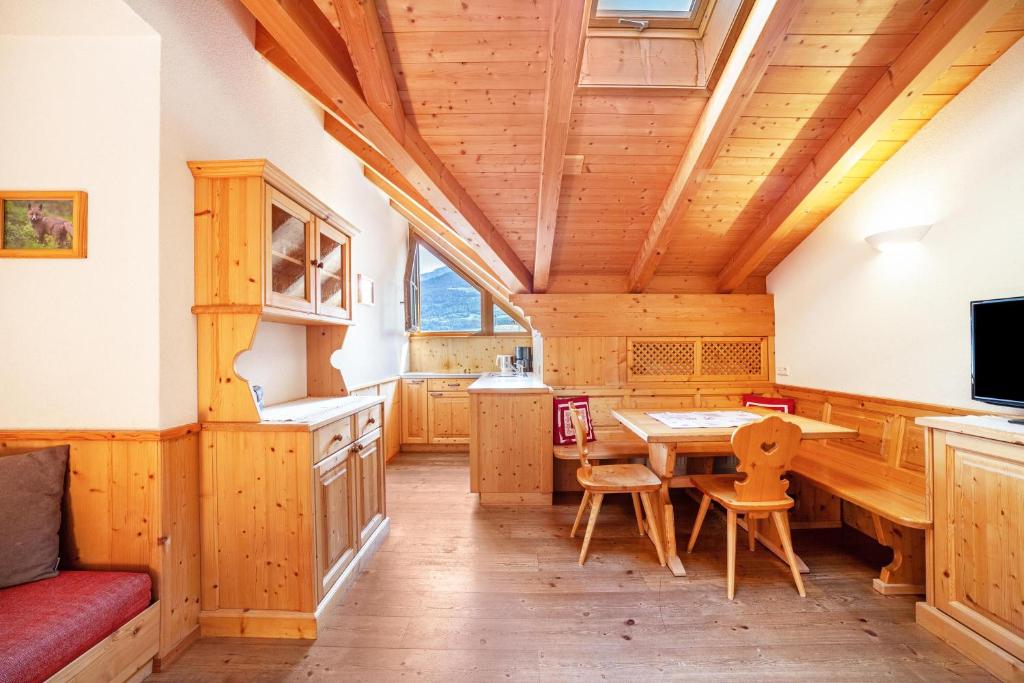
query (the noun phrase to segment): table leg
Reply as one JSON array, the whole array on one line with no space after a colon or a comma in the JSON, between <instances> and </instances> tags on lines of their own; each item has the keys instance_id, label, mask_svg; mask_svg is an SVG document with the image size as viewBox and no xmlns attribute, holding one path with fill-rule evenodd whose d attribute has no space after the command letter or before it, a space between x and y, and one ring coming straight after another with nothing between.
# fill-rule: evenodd
<instances>
[{"instance_id":1,"label":"table leg","mask_svg":"<svg viewBox=\"0 0 1024 683\"><path fill-rule=\"evenodd\" d=\"M677 552L674 519L674 510L670 496L670 486L674 473L676 458L676 449L673 444L649 444L649 459L652 469L662 481L661 487L654 497L655 501L654 507L658 516L658 525L662 533L662 545L665 555L667 565L674 576L685 576L686 572Z\"/></svg>"}]
</instances>

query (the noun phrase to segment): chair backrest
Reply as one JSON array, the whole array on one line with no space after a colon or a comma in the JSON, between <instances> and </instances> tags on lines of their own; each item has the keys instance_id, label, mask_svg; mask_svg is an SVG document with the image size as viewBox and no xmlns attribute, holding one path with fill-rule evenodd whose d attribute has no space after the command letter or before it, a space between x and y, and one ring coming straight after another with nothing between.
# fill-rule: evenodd
<instances>
[{"instance_id":1,"label":"chair backrest","mask_svg":"<svg viewBox=\"0 0 1024 683\"><path fill-rule=\"evenodd\" d=\"M791 462L799 446L802 433L798 426L779 417L769 416L759 421L742 426L735 430L731 439L731 445L738 460L737 471L747 475L743 481L737 481L734 486L741 502L768 502L786 499L789 482L782 477L790 467Z\"/></svg>"},{"instance_id":2,"label":"chair backrest","mask_svg":"<svg viewBox=\"0 0 1024 683\"><path fill-rule=\"evenodd\" d=\"M587 442L587 429L581 414L574 403L569 403L568 410L573 427L576 439L576 445L582 467L590 469L591 464L587 457L588 453Z\"/></svg>"}]
</instances>

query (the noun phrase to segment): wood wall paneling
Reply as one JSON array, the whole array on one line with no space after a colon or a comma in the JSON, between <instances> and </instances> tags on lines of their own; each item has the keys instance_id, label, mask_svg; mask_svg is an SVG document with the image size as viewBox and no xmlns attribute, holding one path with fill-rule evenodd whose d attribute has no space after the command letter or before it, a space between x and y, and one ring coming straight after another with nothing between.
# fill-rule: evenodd
<instances>
[{"instance_id":1,"label":"wood wall paneling","mask_svg":"<svg viewBox=\"0 0 1024 683\"><path fill-rule=\"evenodd\" d=\"M65 497L61 555L63 568L147 571L153 580L154 598L161 602L159 665L175 655L179 645L191 641L198 629L200 586L199 490L199 425L189 425L171 430L135 432L101 431L0 431L0 454L31 448L70 444L68 487Z\"/></svg>"},{"instance_id":2,"label":"wood wall paneling","mask_svg":"<svg viewBox=\"0 0 1024 683\"><path fill-rule=\"evenodd\" d=\"M495 336L491 337L471 336L458 337L425 335L410 337L409 344L410 372L461 373L473 374L496 371L495 356L500 355L512 355L516 346L533 346L530 336Z\"/></svg>"}]
</instances>

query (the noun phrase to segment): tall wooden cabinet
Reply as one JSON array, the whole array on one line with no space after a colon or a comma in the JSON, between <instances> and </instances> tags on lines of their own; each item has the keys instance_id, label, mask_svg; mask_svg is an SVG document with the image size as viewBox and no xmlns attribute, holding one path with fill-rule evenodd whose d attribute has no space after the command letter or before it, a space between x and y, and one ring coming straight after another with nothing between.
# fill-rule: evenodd
<instances>
[{"instance_id":1,"label":"tall wooden cabinet","mask_svg":"<svg viewBox=\"0 0 1024 683\"><path fill-rule=\"evenodd\" d=\"M917 424L927 427L927 452L934 527L928 534L928 574L927 603L918 603L918 622L1004 681L1024 681L1024 427L1009 424L1006 419L984 416L917 418Z\"/></svg>"},{"instance_id":2,"label":"tall wooden cabinet","mask_svg":"<svg viewBox=\"0 0 1024 683\"><path fill-rule=\"evenodd\" d=\"M387 534L383 446L383 397L350 396L343 377L329 359L342 346L351 322L351 245L357 230L266 160L190 162L195 181L196 300L192 311L197 315L199 406L201 422L201 515L202 565L200 625L203 635L316 638L318 617L332 594L345 585ZM249 383L235 373L235 358L250 347L261 320L304 325L308 398L258 410Z\"/></svg>"}]
</instances>

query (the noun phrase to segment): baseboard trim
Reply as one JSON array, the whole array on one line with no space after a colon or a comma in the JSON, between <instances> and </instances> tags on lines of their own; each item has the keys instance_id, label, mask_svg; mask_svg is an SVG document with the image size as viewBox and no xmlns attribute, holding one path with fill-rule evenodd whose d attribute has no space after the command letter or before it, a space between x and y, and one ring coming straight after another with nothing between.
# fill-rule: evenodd
<instances>
[{"instance_id":1,"label":"baseboard trim","mask_svg":"<svg viewBox=\"0 0 1024 683\"><path fill-rule=\"evenodd\" d=\"M916 619L917 623L1000 680L1009 683L1019 683L1024 680L1024 662L1010 654L959 622L953 619L935 607L919 601L916 605Z\"/></svg>"},{"instance_id":2,"label":"baseboard trim","mask_svg":"<svg viewBox=\"0 0 1024 683\"><path fill-rule=\"evenodd\" d=\"M548 506L552 505L552 493L512 493L480 492L480 504L486 506Z\"/></svg>"}]
</instances>

